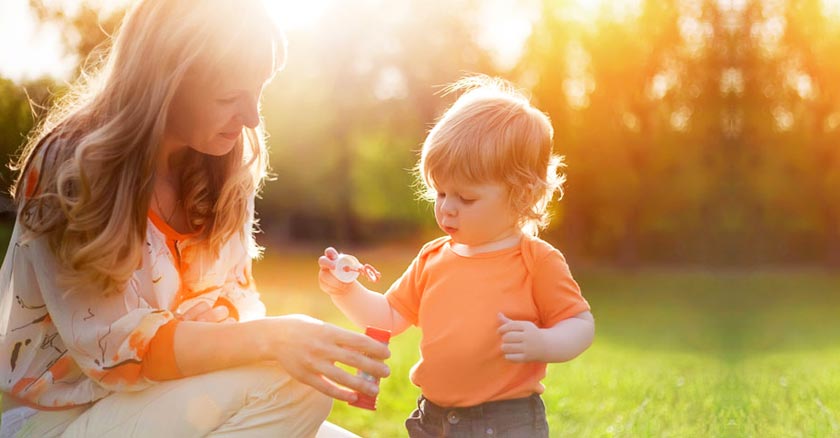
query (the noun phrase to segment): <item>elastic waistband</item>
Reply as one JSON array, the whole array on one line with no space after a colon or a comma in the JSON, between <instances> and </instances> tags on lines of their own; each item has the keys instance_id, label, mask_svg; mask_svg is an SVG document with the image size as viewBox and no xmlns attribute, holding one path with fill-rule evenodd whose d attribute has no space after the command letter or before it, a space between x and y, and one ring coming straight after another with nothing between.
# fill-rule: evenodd
<instances>
[{"instance_id":1,"label":"elastic waistband","mask_svg":"<svg viewBox=\"0 0 840 438\"><path fill-rule=\"evenodd\" d=\"M446 407L435 404L421 395L418 400L418 407L428 419L434 421L438 418L447 418L454 415L460 418L478 419L488 415L493 415L498 412L528 412L535 407L540 405L540 395L535 393L528 397L513 399L493 401L467 407Z\"/></svg>"}]
</instances>

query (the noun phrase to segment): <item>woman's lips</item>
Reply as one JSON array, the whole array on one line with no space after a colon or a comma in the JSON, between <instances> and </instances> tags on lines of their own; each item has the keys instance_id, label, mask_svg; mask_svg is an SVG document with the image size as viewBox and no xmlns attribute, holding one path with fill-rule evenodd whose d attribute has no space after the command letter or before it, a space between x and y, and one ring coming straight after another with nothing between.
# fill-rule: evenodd
<instances>
[{"instance_id":1,"label":"woman's lips","mask_svg":"<svg viewBox=\"0 0 840 438\"><path fill-rule=\"evenodd\" d=\"M241 132L237 131L235 132L228 132L226 133L224 132L220 134L219 135L226 139L230 140L234 140L237 139Z\"/></svg>"}]
</instances>

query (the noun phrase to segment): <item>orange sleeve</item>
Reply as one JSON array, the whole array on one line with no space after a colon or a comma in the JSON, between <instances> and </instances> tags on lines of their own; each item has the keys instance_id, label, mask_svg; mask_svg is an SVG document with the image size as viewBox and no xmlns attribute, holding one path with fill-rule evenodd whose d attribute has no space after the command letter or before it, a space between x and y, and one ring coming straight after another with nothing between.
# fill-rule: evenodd
<instances>
[{"instance_id":1,"label":"orange sleeve","mask_svg":"<svg viewBox=\"0 0 840 438\"><path fill-rule=\"evenodd\" d=\"M533 295L539 314L541 326L545 328L551 327L563 320L591 309L588 303L583 297L579 286L573 278L564 256L557 249L553 249L538 261L534 272Z\"/></svg>"},{"instance_id":2,"label":"orange sleeve","mask_svg":"<svg viewBox=\"0 0 840 438\"><path fill-rule=\"evenodd\" d=\"M176 320L172 320L160 327L150 342L142 363L142 375L150 380L157 381L172 380L184 377L177 365L174 346L174 338L177 326L180 321Z\"/></svg>"},{"instance_id":3,"label":"orange sleeve","mask_svg":"<svg viewBox=\"0 0 840 438\"><path fill-rule=\"evenodd\" d=\"M389 305L408 321L413 325L417 325L419 317L419 311L420 299L422 292L422 286L418 285L419 270L420 260L422 255L422 251L412 262L399 279L393 283L385 295Z\"/></svg>"}]
</instances>

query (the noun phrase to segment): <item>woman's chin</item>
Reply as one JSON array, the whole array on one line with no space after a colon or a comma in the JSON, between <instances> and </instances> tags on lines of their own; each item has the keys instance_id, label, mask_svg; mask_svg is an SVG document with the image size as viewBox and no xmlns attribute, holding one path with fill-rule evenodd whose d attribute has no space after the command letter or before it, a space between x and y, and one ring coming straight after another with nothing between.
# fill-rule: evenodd
<instances>
[{"instance_id":1,"label":"woman's chin","mask_svg":"<svg viewBox=\"0 0 840 438\"><path fill-rule=\"evenodd\" d=\"M214 156L222 156L231 152L236 145L238 139L229 140L222 137L218 137L200 146L191 146L192 149L203 154Z\"/></svg>"}]
</instances>

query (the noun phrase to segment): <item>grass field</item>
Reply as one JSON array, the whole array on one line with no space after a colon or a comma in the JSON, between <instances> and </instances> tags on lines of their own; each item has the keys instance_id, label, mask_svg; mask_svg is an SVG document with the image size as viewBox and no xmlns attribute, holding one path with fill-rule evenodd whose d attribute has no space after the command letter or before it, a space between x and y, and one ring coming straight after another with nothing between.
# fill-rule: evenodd
<instances>
[{"instance_id":1,"label":"grass field","mask_svg":"<svg viewBox=\"0 0 840 438\"><path fill-rule=\"evenodd\" d=\"M583 355L570 363L549 365L545 397L552 437L840 437L840 275L814 270L790 270L737 273L650 270L632 273L603 270L574 270L591 305L597 321L596 343ZM412 329L392 341L391 376L383 382L375 414L337 401L329 420L366 437L404 437L403 419L413 409L418 392L408 380L408 371L418 357L419 331ZM256 267L256 279L271 313L307 313L346 327L352 327L316 286L317 251L298 250L293 254L275 254L271 251ZM356 252L362 260L375 264L383 273L383 280L375 289L384 290L400 273L414 255L412 249L380 249Z\"/></svg>"}]
</instances>

